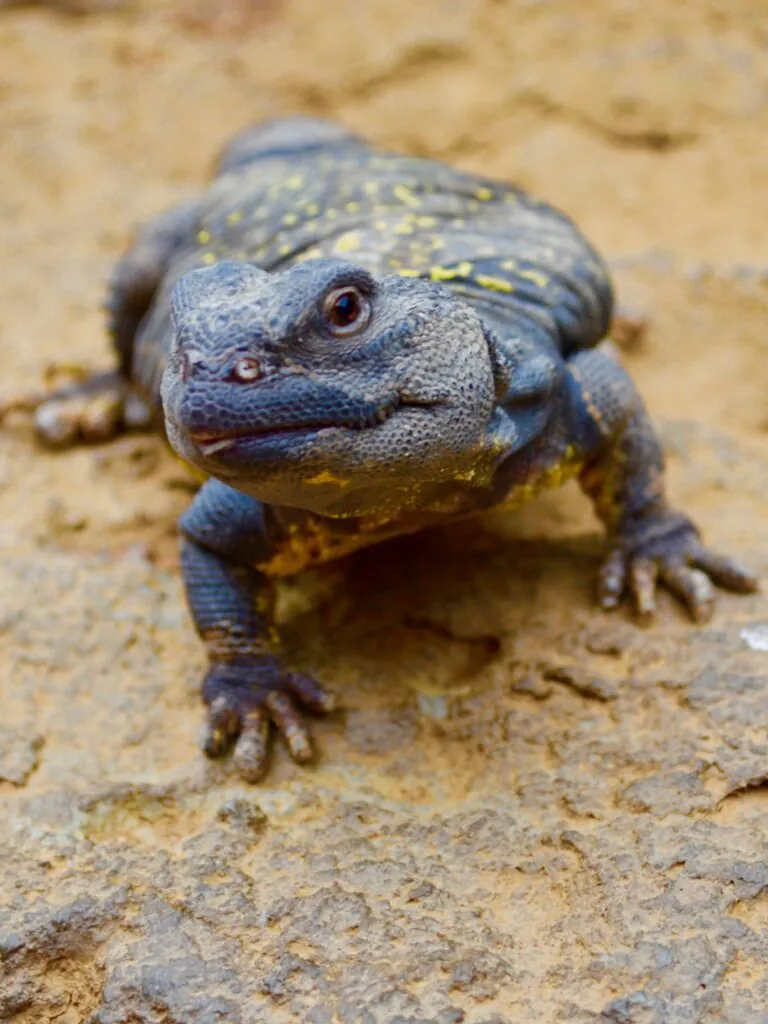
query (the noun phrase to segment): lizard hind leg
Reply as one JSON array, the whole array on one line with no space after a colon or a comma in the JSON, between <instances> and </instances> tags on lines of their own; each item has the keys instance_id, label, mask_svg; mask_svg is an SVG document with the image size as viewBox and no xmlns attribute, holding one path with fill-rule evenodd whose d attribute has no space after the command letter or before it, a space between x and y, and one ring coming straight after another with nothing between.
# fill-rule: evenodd
<instances>
[{"instance_id":1,"label":"lizard hind leg","mask_svg":"<svg viewBox=\"0 0 768 1024\"><path fill-rule=\"evenodd\" d=\"M32 415L37 438L46 446L58 448L69 447L79 443L97 443L107 441L125 430L148 429L152 422L153 412L118 370L89 374L81 369L69 367L52 367L47 376L51 380L60 380L64 374L70 379L61 386L11 397L0 401L0 424L11 414L19 412Z\"/></svg>"}]
</instances>

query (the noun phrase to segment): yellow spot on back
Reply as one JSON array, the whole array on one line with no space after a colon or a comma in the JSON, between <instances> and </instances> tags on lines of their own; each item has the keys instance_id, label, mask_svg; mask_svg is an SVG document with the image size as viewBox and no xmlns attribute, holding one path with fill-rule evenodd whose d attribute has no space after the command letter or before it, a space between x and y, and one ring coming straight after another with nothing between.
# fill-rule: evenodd
<instances>
[{"instance_id":1,"label":"yellow spot on back","mask_svg":"<svg viewBox=\"0 0 768 1024\"><path fill-rule=\"evenodd\" d=\"M404 185L400 184L394 187L393 192L394 196L406 205L413 207L418 207L421 205L420 201L416 196L411 189Z\"/></svg>"},{"instance_id":2,"label":"yellow spot on back","mask_svg":"<svg viewBox=\"0 0 768 1024\"><path fill-rule=\"evenodd\" d=\"M397 270L398 276L409 277L415 278L421 276L418 270L407 268Z\"/></svg>"},{"instance_id":3,"label":"yellow spot on back","mask_svg":"<svg viewBox=\"0 0 768 1024\"><path fill-rule=\"evenodd\" d=\"M294 213L287 213L283 218L283 224L288 226L295 225L298 220L298 216Z\"/></svg>"},{"instance_id":4,"label":"yellow spot on back","mask_svg":"<svg viewBox=\"0 0 768 1024\"><path fill-rule=\"evenodd\" d=\"M434 281L446 281L458 278L471 276L472 270L472 264L467 261L463 261L454 267L434 266L430 268L430 278Z\"/></svg>"},{"instance_id":5,"label":"yellow spot on back","mask_svg":"<svg viewBox=\"0 0 768 1024\"><path fill-rule=\"evenodd\" d=\"M202 260L204 264L209 265L214 264L217 259L216 255L212 252L205 252L202 256Z\"/></svg>"},{"instance_id":6,"label":"yellow spot on back","mask_svg":"<svg viewBox=\"0 0 768 1024\"><path fill-rule=\"evenodd\" d=\"M292 190L298 190L305 184L305 177L299 173L288 178L285 182L285 187Z\"/></svg>"},{"instance_id":7,"label":"yellow spot on back","mask_svg":"<svg viewBox=\"0 0 768 1024\"><path fill-rule=\"evenodd\" d=\"M479 200L483 201L487 201L493 198L494 193L490 188L484 187L479 187L475 192L475 197Z\"/></svg>"},{"instance_id":8,"label":"yellow spot on back","mask_svg":"<svg viewBox=\"0 0 768 1024\"><path fill-rule=\"evenodd\" d=\"M551 279L545 274L541 272L533 270L520 270L518 272L520 277L529 280L537 286L543 289L547 287Z\"/></svg>"},{"instance_id":9,"label":"yellow spot on back","mask_svg":"<svg viewBox=\"0 0 768 1024\"><path fill-rule=\"evenodd\" d=\"M408 220L401 220L393 229L394 233L401 234L412 234L414 230L413 221L406 219Z\"/></svg>"},{"instance_id":10,"label":"yellow spot on back","mask_svg":"<svg viewBox=\"0 0 768 1024\"><path fill-rule=\"evenodd\" d=\"M358 232L352 231L343 235L337 240L335 248L341 252L350 252L359 249L360 245L360 237Z\"/></svg>"},{"instance_id":11,"label":"yellow spot on back","mask_svg":"<svg viewBox=\"0 0 768 1024\"><path fill-rule=\"evenodd\" d=\"M437 220L435 217L427 216L420 216L415 218L415 221L418 226L427 228L437 226Z\"/></svg>"},{"instance_id":12,"label":"yellow spot on back","mask_svg":"<svg viewBox=\"0 0 768 1024\"><path fill-rule=\"evenodd\" d=\"M310 203L312 204L307 205L306 209L307 213L311 216L315 216L319 211L319 205L315 203Z\"/></svg>"},{"instance_id":13,"label":"yellow spot on back","mask_svg":"<svg viewBox=\"0 0 768 1024\"><path fill-rule=\"evenodd\" d=\"M200 244L204 245L210 242L211 238L210 232L206 230L200 230L197 235L197 240Z\"/></svg>"},{"instance_id":14,"label":"yellow spot on back","mask_svg":"<svg viewBox=\"0 0 768 1024\"><path fill-rule=\"evenodd\" d=\"M346 204L345 208L348 212L353 213L360 211L360 203L352 201Z\"/></svg>"},{"instance_id":15,"label":"yellow spot on back","mask_svg":"<svg viewBox=\"0 0 768 1024\"><path fill-rule=\"evenodd\" d=\"M284 244L280 246L278 251L281 256L286 256L292 254L292 248L289 244Z\"/></svg>"},{"instance_id":16,"label":"yellow spot on back","mask_svg":"<svg viewBox=\"0 0 768 1024\"><path fill-rule=\"evenodd\" d=\"M243 217L242 211L231 211L227 216L226 221L231 225L237 224Z\"/></svg>"},{"instance_id":17,"label":"yellow spot on back","mask_svg":"<svg viewBox=\"0 0 768 1024\"><path fill-rule=\"evenodd\" d=\"M491 276L478 274L475 278L477 284L486 289L495 291L511 293L514 289L512 284L508 281L504 279Z\"/></svg>"}]
</instances>

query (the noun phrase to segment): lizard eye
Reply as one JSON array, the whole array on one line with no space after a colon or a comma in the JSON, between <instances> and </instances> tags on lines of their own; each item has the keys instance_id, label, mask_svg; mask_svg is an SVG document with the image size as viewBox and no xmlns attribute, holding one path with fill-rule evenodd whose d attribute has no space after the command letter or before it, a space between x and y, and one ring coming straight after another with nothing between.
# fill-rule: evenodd
<instances>
[{"instance_id":1,"label":"lizard eye","mask_svg":"<svg viewBox=\"0 0 768 1024\"><path fill-rule=\"evenodd\" d=\"M336 336L348 336L362 330L367 324L370 318L370 304L363 294L355 287L350 286L331 291L326 297L323 304L323 314L330 332Z\"/></svg>"},{"instance_id":2,"label":"lizard eye","mask_svg":"<svg viewBox=\"0 0 768 1024\"><path fill-rule=\"evenodd\" d=\"M232 371L235 379L242 382L250 382L256 380L261 374L261 368L259 363L256 359L249 357L243 357L237 361Z\"/></svg>"}]
</instances>

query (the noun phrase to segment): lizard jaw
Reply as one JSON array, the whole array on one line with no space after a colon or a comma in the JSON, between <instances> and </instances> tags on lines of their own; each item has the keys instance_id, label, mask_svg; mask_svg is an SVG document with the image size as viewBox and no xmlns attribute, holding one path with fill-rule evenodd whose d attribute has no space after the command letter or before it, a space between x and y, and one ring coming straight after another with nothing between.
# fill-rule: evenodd
<instances>
[{"instance_id":1,"label":"lizard jaw","mask_svg":"<svg viewBox=\"0 0 768 1024\"><path fill-rule=\"evenodd\" d=\"M248 428L229 433L205 431L187 431L186 436L200 451L206 458L234 446L239 442L265 440L273 440L283 437L299 437L333 429L344 429L358 431L372 429L386 422L401 406L409 404L396 397L366 416L333 422L327 421L261 428Z\"/></svg>"}]
</instances>

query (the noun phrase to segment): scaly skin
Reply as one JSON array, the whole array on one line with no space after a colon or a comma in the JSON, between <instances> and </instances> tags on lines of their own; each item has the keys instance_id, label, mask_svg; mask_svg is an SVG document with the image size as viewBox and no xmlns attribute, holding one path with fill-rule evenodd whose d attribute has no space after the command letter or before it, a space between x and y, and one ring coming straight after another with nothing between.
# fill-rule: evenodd
<instances>
[{"instance_id":1,"label":"scaly skin","mask_svg":"<svg viewBox=\"0 0 768 1024\"><path fill-rule=\"evenodd\" d=\"M606 609L628 596L642 622L653 617L658 581L680 598L697 622L712 613L715 585L744 593L757 587L751 572L703 547L694 524L665 502L662 451L637 391L602 341L611 319L612 290L604 264L567 217L506 184L460 173L440 164L380 152L333 123L297 117L243 131L222 154L214 182L201 197L149 224L116 269L108 305L120 372L71 387L42 404L36 395L16 407L37 407L38 433L52 443L99 439L141 420L145 406L164 419L171 446L210 477L181 521L182 567L192 616L211 657L202 692L208 711L204 749L215 756L235 742L235 760L245 779L257 780L266 768L269 722L279 727L296 761L309 761L312 749L296 705L321 714L333 705L319 683L284 668L271 615L270 580L383 539L498 506L516 505L577 475L606 527L609 553L600 576L599 598Z\"/></svg>"}]
</instances>

